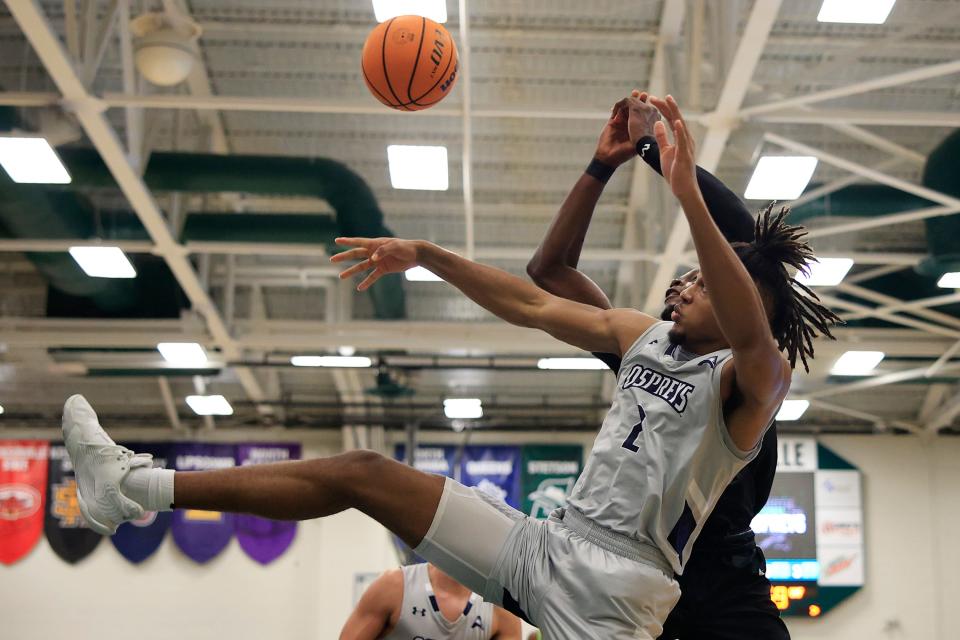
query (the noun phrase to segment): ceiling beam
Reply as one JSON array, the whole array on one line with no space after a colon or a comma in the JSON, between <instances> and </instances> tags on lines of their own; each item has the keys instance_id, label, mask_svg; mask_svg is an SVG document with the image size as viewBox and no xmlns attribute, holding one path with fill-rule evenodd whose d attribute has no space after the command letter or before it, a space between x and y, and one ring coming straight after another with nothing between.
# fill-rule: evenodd
<instances>
[{"instance_id":1,"label":"ceiling beam","mask_svg":"<svg viewBox=\"0 0 960 640\"><path fill-rule=\"evenodd\" d=\"M871 388L917 380L925 377L926 366L872 377L850 383L829 385L801 395L802 397L812 400L859 391ZM945 366L941 369L941 373L960 371L960 363Z\"/></svg>"},{"instance_id":2,"label":"ceiling beam","mask_svg":"<svg viewBox=\"0 0 960 640\"><path fill-rule=\"evenodd\" d=\"M935 432L949 426L960 413L960 391L947 400L936 410L930 415L924 424L924 428L928 431Z\"/></svg>"},{"instance_id":3,"label":"ceiling beam","mask_svg":"<svg viewBox=\"0 0 960 640\"><path fill-rule=\"evenodd\" d=\"M231 360L242 357L242 350L233 338L189 261L173 237L161 210L135 168L131 164L115 132L107 120L97 99L88 94L60 41L35 0L6 0L7 6L63 96L66 103L70 105L81 125L154 242L157 253L162 256L196 311L203 317L213 340ZM253 372L240 367L236 373L248 396L255 402L264 399L264 393Z\"/></svg>"},{"instance_id":4,"label":"ceiling beam","mask_svg":"<svg viewBox=\"0 0 960 640\"><path fill-rule=\"evenodd\" d=\"M858 184L864 180L861 176L855 174L851 174L818 186L805 192L798 198L790 201L791 209L795 210L801 205L828 195L853 184ZM902 164L904 160L901 158L890 158L872 168L881 171L886 171Z\"/></svg>"},{"instance_id":5,"label":"ceiling beam","mask_svg":"<svg viewBox=\"0 0 960 640\"><path fill-rule=\"evenodd\" d=\"M752 106L742 109L739 114L740 117L749 117L794 107L816 103L924 80L960 73L960 59L936 65L928 65L889 75L871 79L823 91L808 93L790 98Z\"/></svg>"},{"instance_id":6,"label":"ceiling beam","mask_svg":"<svg viewBox=\"0 0 960 640\"><path fill-rule=\"evenodd\" d=\"M817 157L819 160L863 177L949 207L960 208L960 199L950 196L946 194L896 177L843 158L822 150L776 134L766 133L764 139L789 150Z\"/></svg>"},{"instance_id":7,"label":"ceiling beam","mask_svg":"<svg viewBox=\"0 0 960 640\"><path fill-rule=\"evenodd\" d=\"M751 121L766 123L805 124L824 125L829 123L900 127L960 127L960 112L912 111L894 111L879 109L837 109L805 110L789 110L747 117Z\"/></svg>"},{"instance_id":8,"label":"ceiling beam","mask_svg":"<svg viewBox=\"0 0 960 640\"><path fill-rule=\"evenodd\" d=\"M841 234L881 227L885 227L937 217L951 215L960 211L960 207L952 206L934 206L893 214L888 214L879 216L873 215L857 221L844 223L827 225L808 231L807 238L812 239L818 237L834 237Z\"/></svg>"},{"instance_id":9,"label":"ceiling beam","mask_svg":"<svg viewBox=\"0 0 960 640\"><path fill-rule=\"evenodd\" d=\"M780 8L781 0L756 0L745 27L707 130L699 147L698 164L704 169L711 172L715 171L732 130L769 35ZM687 220L680 211L676 216L667 239L663 257L650 284L643 309L653 314L662 303L662 293L677 269L690 236Z\"/></svg>"},{"instance_id":10,"label":"ceiling beam","mask_svg":"<svg viewBox=\"0 0 960 640\"><path fill-rule=\"evenodd\" d=\"M932 377L942 370L957 353L960 352L960 339L943 352L931 366L926 369L924 376L928 378Z\"/></svg>"},{"instance_id":11,"label":"ceiling beam","mask_svg":"<svg viewBox=\"0 0 960 640\"><path fill-rule=\"evenodd\" d=\"M472 155L473 136L472 132L471 63L469 16L466 0L458 0L460 48L458 51L459 61L460 89L462 98L461 113L462 120L461 125L462 140L461 157L462 184L465 230L465 257L469 260L475 259L475 245L474 200L472 170Z\"/></svg>"},{"instance_id":12,"label":"ceiling beam","mask_svg":"<svg viewBox=\"0 0 960 640\"><path fill-rule=\"evenodd\" d=\"M847 123L825 123L827 127L844 134L853 139L868 145L889 155L894 159L899 158L907 161L916 166L922 167L926 161L926 156L913 150L893 142L888 138L880 136L853 124Z\"/></svg>"},{"instance_id":13,"label":"ceiling beam","mask_svg":"<svg viewBox=\"0 0 960 640\"><path fill-rule=\"evenodd\" d=\"M960 293L954 293L914 300L906 301L891 298L881 306L871 309L869 313L865 312L859 312L847 315L844 319L858 319L871 316L880 317L873 314L899 312L904 311L922 316L921 311L925 311L930 307L960 303ZM946 314L940 314L936 312L926 312L933 315L949 317L951 326L960 326L960 321L953 317ZM875 301L878 296L873 294ZM937 320L943 323L944 320Z\"/></svg>"},{"instance_id":14,"label":"ceiling beam","mask_svg":"<svg viewBox=\"0 0 960 640\"><path fill-rule=\"evenodd\" d=\"M913 301L906 301L869 289L845 281L836 286L836 290L851 294L881 305L877 310L888 311L897 311L908 310L915 315L945 325L960 328L960 318L945 313L929 310L927 306L934 306L960 301L960 295L948 296L945 302L934 299L929 299Z\"/></svg>"},{"instance_id":15,"label":"ceiling beam","mask_svg":"<svg viewBox=\"0 0 960 640\"><path fill-rule=\"evenodd\" d=\"M300 243L266 243L219 241L191 241L184 244L176 244L174 250L181 254L221 254L270 256L307 256L315 258L326 256L324 245ZM106 239L100 240L59 239L0 239L0 252L64 252L75 246L115 246L130 253L151 253L162 256L161 251L155 243L147 240ZM614 262L619 261L630 262L647 261L654 262L660 258L659 254L643 250L625 250L614 248L592 248L583 250L582 261ZM489 245L474 248L475 258L483 260L527 261L537 248L533 246L516 246L506 247ZM914 264L919 259L904 253L902 259ZM465 253L465 247L447 246L449 250L459 253Z\"/></svg>"},{"instance_id":16,"label":"ceiling beam","mask_svg":"<svg viewBox=\"0 0 960 640\"><path fill-rule=\"evenodd\" d=\"M211 151L216 154L228 154L230 150L227 136L221 113L217 110L199 110L196 115L208 128L210 137L209 144ZM209 72L203 52L198 43L194 47L196 59L190 74L185 81L191 95L208 97L213 95ZM167 13L191 22L195 22L188 8L183 0L163 0L163 7Z\"/></svg>"},{"instance_id":17,"label":"ceiling beam","mask_svg":"<svg viewBox=\"0 0 960 640\"><path fill-rule=\"evenodd\" d=\"M960 338L960 330L950 328L906 316L902 316L895 313L877 308L872 308L853 302L825 294L819 294L820 300L829 305L853 311L857 318L873 317L934 334L950 337ZM842 319L852 319L846 314L841 314Z\"/></svg>"},{"instance_id":18,"label":"ceiling beam","mask_svg":"<svg viewBox=\"0 0 960 640\"><path fill-rule=\"evenodd\" d=\"M99 98L110 108L173 109L301 113L385 116L393 113L388 107L369 103L348 103L293 97L260 97L215 95L207 97L182 94L160 94L140 95L125 87L125 93L105 92ZM821 125L838 123L874 126L909 127L960 127L960 113L933 111L905 111L862 109L805 109L777 112L744 118L750 121L762 123L807 124ZM507 108L473 108L472 117L481 119L494 118L585 120L594 122L607 118L610 112L599 109L550 109L517 107ZM0 105L27 107L58 106L63 99L55 92L0 92ZM430 109L404 114L411 118L462 118L462 110L457 108L433 107ZM684 116L689 122L703 122L710 119L714 112L685 111Z\"/></svg>"},{"instance_id":19,"label":"ceiling beam","mask_svg":"<svg viewBox=\"0 0 960 640\"><path fill-rule=\"evenodd\" d=\"M686 0L666 0L662 6L659 31L654 55L647 75L649 79L646 88L652 95L663 96L667 89L667 80L669 51L680 37L686 6ZM641 231L638 227L644 209L650 205L651 183L652 177L646 163L634 158L632 165L626 212L621 245L621 250L628 251L636 248ZM614 297L614 304L618 306L629 306L634 307L640 304L639 282L641 275L639 265L624 262L618 271Z\"/></svg>"},{"instance_id":20,"label":"ceiling beam","mask_svg":"<svg viewBox=\"0 0 960 640\"><path fill-rule=\"evenodd\" d=\"M915 424L900 420L891 420L872 413L854 409L840 405L817 399L810 399L811 405L817 408L844 415L869 422L875 425L878 429L885 430L889 427L896 427L915 434L920 432L921 428Z\"/></svg>"}]
</instances>

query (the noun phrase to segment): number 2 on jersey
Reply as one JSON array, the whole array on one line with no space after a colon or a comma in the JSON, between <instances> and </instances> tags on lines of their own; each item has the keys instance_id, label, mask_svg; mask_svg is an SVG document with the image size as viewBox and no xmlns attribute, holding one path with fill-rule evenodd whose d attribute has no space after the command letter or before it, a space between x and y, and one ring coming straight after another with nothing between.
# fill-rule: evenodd
<instances>
[{"instance_id":1,"label":"number 2 on jersey","mask_svg":"<svg viewBox=\"0 0 960 640\"><path fill-rule=\"evenodd\" d=\"M630 433L621 446L630 451L635 453L639 451L639 446L635 443L643 429L644 422L646 417L644 409L638 404L639 422L634 425Z\"/></svg>"}]
</instances>

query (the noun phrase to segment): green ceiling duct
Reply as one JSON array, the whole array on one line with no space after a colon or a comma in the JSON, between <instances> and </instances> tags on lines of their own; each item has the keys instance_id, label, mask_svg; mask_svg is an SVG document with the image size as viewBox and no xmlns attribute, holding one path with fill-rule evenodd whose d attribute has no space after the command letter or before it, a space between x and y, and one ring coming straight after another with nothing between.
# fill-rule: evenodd
<instances>
[{"instance_id":1,"label":"green ceiling duct","mask_svg":"<svg viewBox=\"0 0 960 640\"><path fill-rule=\"evenodd\" d=\"M171 153L153 153L143 179L151 189L201 193L234 192L269 195L296 195L326 199L337 213L335 221L325 216L292 214L220 214L194 213L186 216L181 241L208 241L290 243L315 243L331 253L338 250L333 240L338 236L392 236L384 224L383 215L369 187L360 176L341 163L332 160L257 156L229 156ZM78 188L116 188L116 183L97 152L90 149L58 149L74 181L64 187L15 184L0 170L0 235L15 238L93 239L149 239L137 217L129 212L98 213ZM183 303L181 292L167 269L154 256L130 256L138 270L137 280L116 280L88 278L67 253L28 253L28 257L51 284L53 305L67 312L70 306L89 307L83 315L96 315L97 308L108 315L155 313L159 317L176 317ZM401 275L385 277L369 290L377 318L398 319L407 316ZM15 109L0 108L0 131L18 127ZM162 302L149 291L173 293ZM145 281L148 272L162 281Z\"/></svg>"},{"instance_id":2,"label":"green ceiling duct","mask_svg":"<svg viewBox=\"0 0 960 640\"><path fill-rule=\"evenodd\" d=\"M960 271L960 214L925 219L928 246L931 256L921 264L919 269L922 273L938 278L944 273ZM960 130L956 130L931 152L926 163L922 180L924 186L954 197L960 198Z\"/></svg>"},{"instance_id":3,"label":"green ceiling duct","mask_svg":"<svg viewBox=\"0 0 960 640\"><path fill-rule=\"evenodd\" d=\"M898 189L884 185L871 184L863 185L858 184L849 186L791 209L790 223L801 224L808 219L827 216L850 217L865 217L880 216L932 206L936 204ZM817 185L811 185L812 189Z\"/></svg>"},{"instance_id":4,"label":"green ceiling duct","mask_svg":"<svg viewBox=\"0 0 960 640\"><path fill-rule=\"evenodd\" d=\"M0 226L7 237L19 238L70 239L86 239L93 236L93 210L88 200L75 192L54 192L30 185L17 185L4 172L0 171ZM135 303L136 280L117 280L88 277L79 267L68 253L31 253L25 254L51 286L68 295L89 298L105 311L118 312Z\"/></svg>"},{"instance_id":5,"label":"green ceiling duct","mask_svg":"<svg viewBox=\"0 0 960 640\"><path fill-rule=\"evenodd\" d=\"M328 251L335 250L332 240L337 236L389 236L393 233L385 226L382 213L370 188L362 178L341 162L320 158L315 159L265 156L225 156L209 154L153 153L143 179L152 190L205 193L220 192L236 192L267 195L293 195L325 199L336 212L336 224L333 228L321 217L308 215L279 217L246 214L224 215L206 219L203 224L188 219L184 240L198 239L193 233L202 233L202 239L260 242L316 242L325 244ZM59 152L73 179L73 188L116 187L114 179L96 151L88 149L60 149ZM398 319L406 316L402 277L395 273L380 280L370 291L376 315L379 319Z\"/></svg>"},{"instance_id":6,"label":"green ceiling duct","mask_svg":"<svg viewBox=\"0 0 960 640\"><path fill-rule=\"evenodd\" d=\"M929 256L913 270L903 270L873 279L863 285L880 292L904 300L913 300L944 295L944 290L937 287L936 282L943 273L960 270L960 214L924 219ZM849 217L881 216L935 206L939 204L886 185L867 184L850 186L798 207L791 212L791 222L801 223L812 218L828 216ZM923 186L960 198L960 129L946 138L928 157L922 179ZM938 306L938 311L960 316L960 305ZM854 323L858 325L887 325L883 321L869 319ZM842 293L837 296L849 298Z\"/></svg>"}]
</instances>

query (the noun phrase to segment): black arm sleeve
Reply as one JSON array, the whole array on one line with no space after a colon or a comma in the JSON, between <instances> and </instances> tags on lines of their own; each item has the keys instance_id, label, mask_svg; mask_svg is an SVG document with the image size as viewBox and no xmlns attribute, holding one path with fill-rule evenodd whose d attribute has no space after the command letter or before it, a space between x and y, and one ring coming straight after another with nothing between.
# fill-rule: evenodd
<instances>
[{"instance_id":1,"label":"black arm sleeve","mask_svg":"<svg viewBox=\"0 0 960 640\"><path fill-rule=\"evenodd\" d=\"M699 185L709 212L723 235L730 242L751 242L754 238L754 218L741 200L715 176L698 166L696 170ZM651 136L645 136L639 140L636 147L638 155L652 168L662 176L659 148L655 138ZM619 371L621 360L615 354L593 353L593 355L605 363L616 376Z\"/></svg>"},{"instance_id":2,"label":"black arm sleeve","mask_svg":"<svg viewBox=\"0 0 960 640\"><path fill-rule=\"evenodd\" d=\"M709 212L723 235L730 242L751 242L754 238L754 218L741 200L715 176L698 166L696 170L699 185ZM637 142L637 153L649 166L662 175L658 143L653 136L645 136Z\"/></svg>"}]
</instances>

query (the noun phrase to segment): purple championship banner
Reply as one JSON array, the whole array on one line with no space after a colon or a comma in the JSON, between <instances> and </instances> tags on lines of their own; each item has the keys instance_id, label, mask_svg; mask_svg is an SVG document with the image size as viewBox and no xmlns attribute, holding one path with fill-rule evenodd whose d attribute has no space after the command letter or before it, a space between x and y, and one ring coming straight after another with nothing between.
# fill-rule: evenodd
<instances>
[{"instance_id":1,"label":"purple championship banner","mask_svg":"<svg viewBox=\"0 0 960 640\"><path fill-rule=\"evenodd\" d=\"M297 530L297 522L272 520L246 514L237 514L235 518L235 528L238 541L242 549L254 560L265 565L276 559L288 549L294 540ZM257 443L236 445L236 461L241 466L297 460L301 458L301 445L284 443L280 444L272 444Z\"/></svg>"},{"instance_id":2,"label":"purple championship banner","mask_svg":"<svg viewBox=\"0 0 960 640\"><path fill-rule=\"evenodd\" d=\"M173 515L170 511L159 512L149 511L141 519L121 524L116 533L111 537L111 541L120 554L134 565L142 562L152 555L159 547L171 526ZM152 454L154 468L170 468L172 462L169 458L172 448L171 443L131 443L129 448L140 453Z\"/></svg>"},{"instance_id":3,"label":"purple championship banner","mask_svg":"<svg viewBox=\"0 0 960 640\"><path fill-rule=\"evenodd\" d=\"M219 554L228 544L234 532L234 514L188 509L178 509L173 512L171 529L174 541L184 554L198 563L205 563ZM234 444L225 444L176 443L173 448L174 468L178 471L197 471L230 468L236 466Z\"/></svg>"},{"instance_id":4,"label":"purple championship banner","mask_svg":"<svg viewBox=\"0 0 960 640\"><path fill-rule=\"evenodd\" d=\"M482 446L473 445L464 447L460 463L460 482L469 487L475 487L493 497L502 500L514 508L521 508L522 500L520 487L521 477L521 448L516 446Z\"/></svg>"}]
</instances>

